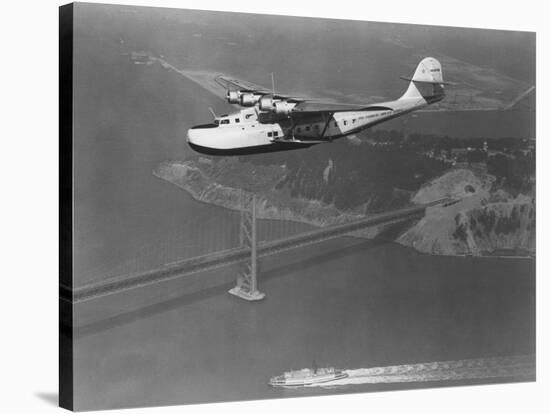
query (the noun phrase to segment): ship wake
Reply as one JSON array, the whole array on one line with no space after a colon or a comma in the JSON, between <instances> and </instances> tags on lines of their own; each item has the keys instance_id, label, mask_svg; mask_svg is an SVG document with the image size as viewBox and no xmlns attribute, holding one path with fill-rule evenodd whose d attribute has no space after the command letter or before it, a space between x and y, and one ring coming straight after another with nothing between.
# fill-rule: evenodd
<instances>
[{"instance_id":1,"label":"ship wake","mask_svg":"<svg viewBox=\"0 0 550 414\"><path fill-rule=\"evenodd\" d=\"M439 381L449 381L500 378L498 379L512 378L519 380L535 380L535 358L533 354L524 356L515 356L445 361L367 368L344 370L348 374L346 378L325 383L308 385L319 387L337 387L349 385L391 383L405 383Z\"/></svg>"}]
</instances>

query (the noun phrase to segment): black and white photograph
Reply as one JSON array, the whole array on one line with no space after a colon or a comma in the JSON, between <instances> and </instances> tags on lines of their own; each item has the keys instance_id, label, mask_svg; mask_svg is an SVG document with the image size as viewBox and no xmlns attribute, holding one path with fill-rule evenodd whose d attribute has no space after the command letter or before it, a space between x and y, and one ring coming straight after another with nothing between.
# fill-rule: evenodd
<instances>
[{"instance_id":1,"label":"black and white photograph","mask_svg":"<svg viewBox=\"0 0 550 414\"><path fill-rule=\"evenodd\" d=\"M60 406L77 411L253 400L535 381L536 133L536 33L528 32L99 4L75 3L60 7L60 93L61 105L60 178L61 215L60 310Z\"/></svg>"},{"instance_id":2,"label":"black and white photograph","mask_svg":"<svg viewBox=\"0 0 550 414\"><path fill-rule=\"evenodd\" d=\"M544 253L547 218L535 210L545 211L546 101L548 94L543 65L548 34L541 10L530 3L493 2L490 7L470 1L410 4L298 4L252 2L137 1L120 4L49 2L4 9L3 122L3 256L2 345L5 412L240 412L260 412L539 413L548 408L545 334L548 287Z\"/></svg>"}]
</instances>

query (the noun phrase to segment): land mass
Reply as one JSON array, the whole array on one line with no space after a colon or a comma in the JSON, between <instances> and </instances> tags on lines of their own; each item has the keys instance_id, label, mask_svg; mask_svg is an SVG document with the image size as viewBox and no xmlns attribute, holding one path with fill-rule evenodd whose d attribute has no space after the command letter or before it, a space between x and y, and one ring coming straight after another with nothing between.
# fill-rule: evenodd
<instances>
[{"instance_id":1,"label":"land mass","mask_svg":"<svg viewBox=\"0 0 550 414\"><path fill-rule=\"evenodd\" d=\"M307 156L301 151L290 152L283 157L278 155L232 158L193 157L184 161L165 161L155 169L153 174L185 190L197 200L236 210L240 209L243 191L255 193L258 218L297 221L321 227L355 220L372 214L449 197L456 201L452 204L429 208L421 220L407 225L394 239L398 242L426 253L452 255L460 254L491 255L501 251L507 254L535 254L534 145L528 140L492 142L490 150L486 141L441 139L433 142L430 136L403 137L398 132L377 131L365 141L349 140L333 146L330 152L313 149L307 151ZM358 236L374 237L383 229L377 228L362 232Z\"/></svg>"}]
</instances>

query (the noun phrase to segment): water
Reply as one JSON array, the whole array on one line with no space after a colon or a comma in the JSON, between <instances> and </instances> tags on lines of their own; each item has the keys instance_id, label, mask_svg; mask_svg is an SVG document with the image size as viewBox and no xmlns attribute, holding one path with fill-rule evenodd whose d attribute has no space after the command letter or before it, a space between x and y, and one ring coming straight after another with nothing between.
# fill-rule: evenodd
<instances>
[{"instance_id":1,"label":"water","mask_svg":"<svg viewBox=\"0 0 550 414\"><path fill-rule=\"evenodd\" d=\"M520 104L517 109L506 111L479 111L435 112L419 112L410 116L398 118L381 125L377 128L402 131L406 133L420 132L426 134L464 138L480 138L487 139L516 137L526 139L535 137L535 112Z\"/></svg>"},{"instance_id":2,"label":"water","mask_svg":"<svg viewBox=\"0 0 550 414\"><path fill-rule=\"evenodd\" d=\"M270 377L288 370L311 366L313 359L319 365L350 369L535 354L535 300L534 260L528 260L427 256L396 244L347 238L299 249L262 260L260 267L260 289L268 295L261 303L248 303L226 293L238 269L230 267L200 275L201 282L211 277L219 284L197 291L196 279L178 280L79 305L74 316L87 324L78 328L75 353L77 406L83 409L267 398L392 389L534 379L534 371L519 374L509 371L495 377L486 369L476 376L444 378L433 377L424 382L388 381L384 383L352 385L335 389L310 388L291 390L271 388L267 383Z\"/></svg>"}]
</instances>

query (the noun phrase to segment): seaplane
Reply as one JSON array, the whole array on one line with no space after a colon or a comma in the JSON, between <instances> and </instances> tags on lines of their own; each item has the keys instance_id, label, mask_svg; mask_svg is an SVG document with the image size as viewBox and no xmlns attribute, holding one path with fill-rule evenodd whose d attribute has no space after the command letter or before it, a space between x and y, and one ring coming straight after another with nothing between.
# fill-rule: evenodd
<instances>
[{"instance_id":1,"label":"seaplane","mask_svg":"<svg viewBox=\"0 0 550 414\"><path fill-rule=\"evenodd\" d=\"M453 83L443 81L442 67L439 61L432 57L426 57L419 63L412 77L400 77L409 83L405 93L396 100L373 104L350 104L329 102L276 93L273 83L271 89L249 82L218 75L214 80L228 91L224 97L229 104L238 105L241 109L234 113L218 116L213 113L214 121L210 123L194 126L187 131L187 142L192 149L200 153L211 155L243 155L308 148L314 145L329 143L336 139L352 135L378 124L420 109L442 100L445 96L444 87Z\"/></svg>"}]
</instances>

